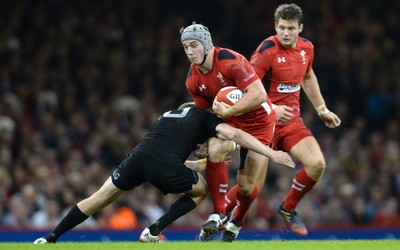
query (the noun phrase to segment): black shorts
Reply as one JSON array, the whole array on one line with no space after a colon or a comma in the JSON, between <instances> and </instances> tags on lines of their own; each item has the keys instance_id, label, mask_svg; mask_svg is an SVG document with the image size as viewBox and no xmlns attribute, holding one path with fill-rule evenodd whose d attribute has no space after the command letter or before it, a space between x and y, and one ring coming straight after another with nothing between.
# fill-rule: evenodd
<instances>
[{"instance_id":1,"label":"black shorts","mask_svg":"<svg viewBox=\"0 0 400 250\"><path fill-rule=\"evenodd\" d=\"M246 158L248 153L248 149L241 147L239 152L240 156L240 161L239 170L245 169L244 168L244 166Z\"/></svg>"},{"instance_id":2,"label":"black shorts","mask_svg":"<svg viewBox=\"0 0 400 250\"><path fill-rule=\"evenodd\" d=\"M130 190L146 182L150 183L159 189L163 194L172 193L182 193L191 190L193 185L198 182L198 176L197 172L187 167L183 164L170 164L156 160L150 157L137 152L131 152L113 172L111 176L113 184L120 189L126 191Z\"/></svg>"}]
</instances>

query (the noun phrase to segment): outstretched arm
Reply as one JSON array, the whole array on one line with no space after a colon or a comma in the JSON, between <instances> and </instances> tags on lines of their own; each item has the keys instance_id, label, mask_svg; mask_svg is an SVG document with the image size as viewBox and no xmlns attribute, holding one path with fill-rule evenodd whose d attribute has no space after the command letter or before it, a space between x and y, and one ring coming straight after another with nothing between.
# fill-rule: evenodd
<instances>
[{"instance_id":1,"label":"outstretched arm","mask_svg":"<svg viewBox=\"0 0 400 250\"><path fill-rule=\"evenodd\" d=\"M199 160L186 160L185 163L186 167L193 169L195 171L200 172L205 170L207 161L208 153L207 142L206 142L202 144L197 144L196 149L194 153L194 156Z\"/></svg>"},{"instance_id":2,"label":"outstretched arm","mask_svg":"<svg viewBox=\"0 0 400 250\"><path fill-rule=\"evenodd\" d=\"M206 166L207 158L201 158L203 159L193 160L186 160L185 163L186 167L193 169L195 171L200 172L204 170L205 170Z\"/></svg>"},{"instance_id":3,"label":"outstretched arm","mask_svg":"<svg viewBox=\"0 0 400 250\"><path fill-rule=\"evenodd\" d=\"M243 147L249 149L265 156L269 158L276 163L282 165L292 168L294 168L295 164L291 158L286 152L280 151L276 151L267 146L263 144L253 136L239 129L233 127L225 123L220 123L216 128L217 133L217 137L221 139L228 139L234 141Z\"/></svg>"},{"instance_id":4,"label":"outstretched arm","mask_svg":"<svg viewBox=\"0 0 400 250\"><path fill-rule=\"evenodd\" d=\"M208 154L208 150L207 141L206 143L200 144L197 145L196 150L194 154L197 159L198 157L198 160L186 160L185 163L186 167L190 168L198 172L204 171L206 167ZM233 151L237 148L237 144L235 142L231 141L227 141L229 146L229 151ZM227 167L228 166L232 163L232 157L230 156L226 156L224 160Z\"/></svg>"}]
</instances>

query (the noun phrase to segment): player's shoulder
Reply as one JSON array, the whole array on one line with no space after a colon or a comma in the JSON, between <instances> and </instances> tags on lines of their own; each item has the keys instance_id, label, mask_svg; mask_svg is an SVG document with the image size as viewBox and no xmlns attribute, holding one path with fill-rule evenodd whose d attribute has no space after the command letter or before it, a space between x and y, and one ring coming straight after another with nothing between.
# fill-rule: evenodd
<instances>
[{"instance_id":1,"label":"player's shoulder","mask_svg":"<svg viewBox=\"0 0 400 250\"><path fill-rule=\"evenodd\" d=\"M278 45L278 39L277 41L276 36L270 36L262 41L259 45L256 51L257 53L262 54L267 52L269 53L273 53L274 51L278 49L277 43Z\"/></svg>"},{"instance_id":2,"label":"player's shoulder","mask_svg":"<svg viewBox=\"0 0 400 250\"><path fill-rule=\"evenodd\" d=\"M185 79L186 87L190 89L193 87L195 88L196 87L196 83L198 80L199 75L197 74L197 70L196 70L194 65L191 65L186 76L186 81Z\"/></svg>"},{"instance_id":3,"label":"player's shoulder","mask_svg":"<svg viewBox=\"0 0 400 250\"><path fill-rule=\"evenodd\" d=\"M193 70L192 67L190 67L187 73L185 81L187 87L191 87L190 86L192 83L193 74Z\"/></svg>"},{"instance_id":4,"label":"player's shoulder","mask_svg":"<svg viewBox=\"0 0 400 250\"><path fill-rule=\"evenodd\" d=\"M309 48L313 48L314 46L312 42L308 39L303 37L299 37L298 41L299 45L299 46L307 48L307 47Z\"/></svg>"},{"instance_id":5,"label":"player's shoulder","mask_svg":"<svg viewBox=\"0 0 400 250\"><path fill-rule=\"evenodd\" d=\"M241 54L231 49L226 48L216 47L217 56L217 60L219 61L234 60L235 60L240 57L244 57Z\"/></svg>"}]
</instances>

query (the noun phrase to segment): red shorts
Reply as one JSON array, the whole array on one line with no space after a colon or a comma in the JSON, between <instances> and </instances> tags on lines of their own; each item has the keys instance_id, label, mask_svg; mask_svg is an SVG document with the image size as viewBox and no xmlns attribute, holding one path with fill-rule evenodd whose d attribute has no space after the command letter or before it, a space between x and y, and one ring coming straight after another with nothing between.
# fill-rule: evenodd
<instances>
[{"instance_id":1,"label":"red shorts","mask_svg":"<svg viewBox=\"0 0 400 250\"><path fill-rule=\"evenodd\" d=\"M239 116L240 117L233 117L224 120L230 125L240 129L252 135L265 145L269 146L271 145L275 127L275 114L273 111L270 115L266 114L258 115L249 119L243 119Z\"/></svg>"},{"instance_id":2,"label":"red shorts","mask_svg":"<svg viewBox=\"0 0 400 250\"><path fill-rule=\"evenodd\" d=\"M288 124L282 125L276 125L273 141L273 149L278 150L282 150L286 152L290 152L291 148L304 138L309 136L313 136L311 132L305 125L301 117L298 116L293 118Z\"/></svg>"}]
</instances>

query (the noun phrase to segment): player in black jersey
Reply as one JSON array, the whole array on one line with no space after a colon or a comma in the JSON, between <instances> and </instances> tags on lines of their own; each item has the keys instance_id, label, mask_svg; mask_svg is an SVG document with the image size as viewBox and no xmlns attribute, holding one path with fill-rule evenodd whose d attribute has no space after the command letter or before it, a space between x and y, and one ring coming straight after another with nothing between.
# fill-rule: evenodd
<instances>
[{"instance_id":1,"label":"player in black jersey","mask_svg":"<svg viewBox=\"0 0 400 250\"><path fill-rule=\"evenodd\" d=\"M170 193L183 193L158 220L143 231L140 237L140 242L163 242L164 238L161 231L177 219L195 208L207 196L207 187L202 175L185 165L185 161L198 144L205 142L208 138L217 136L222 139L232 140L244 147L258 152L267 156L276 163L290 167L294 167L294 163L288 154L281 151L275 151L266 146L250 135L223 122L223 120L208 112L194 107L188 107L166 112L156 121L150 131L143 139L119 165L99 190L73 207L69 212L49 235L35 240L34 244L55 243L61 235L84 221L92 214L107 206L127 191L132 189L146 182L151 183L165 194Z\"/></svg>"}]
</instances>

